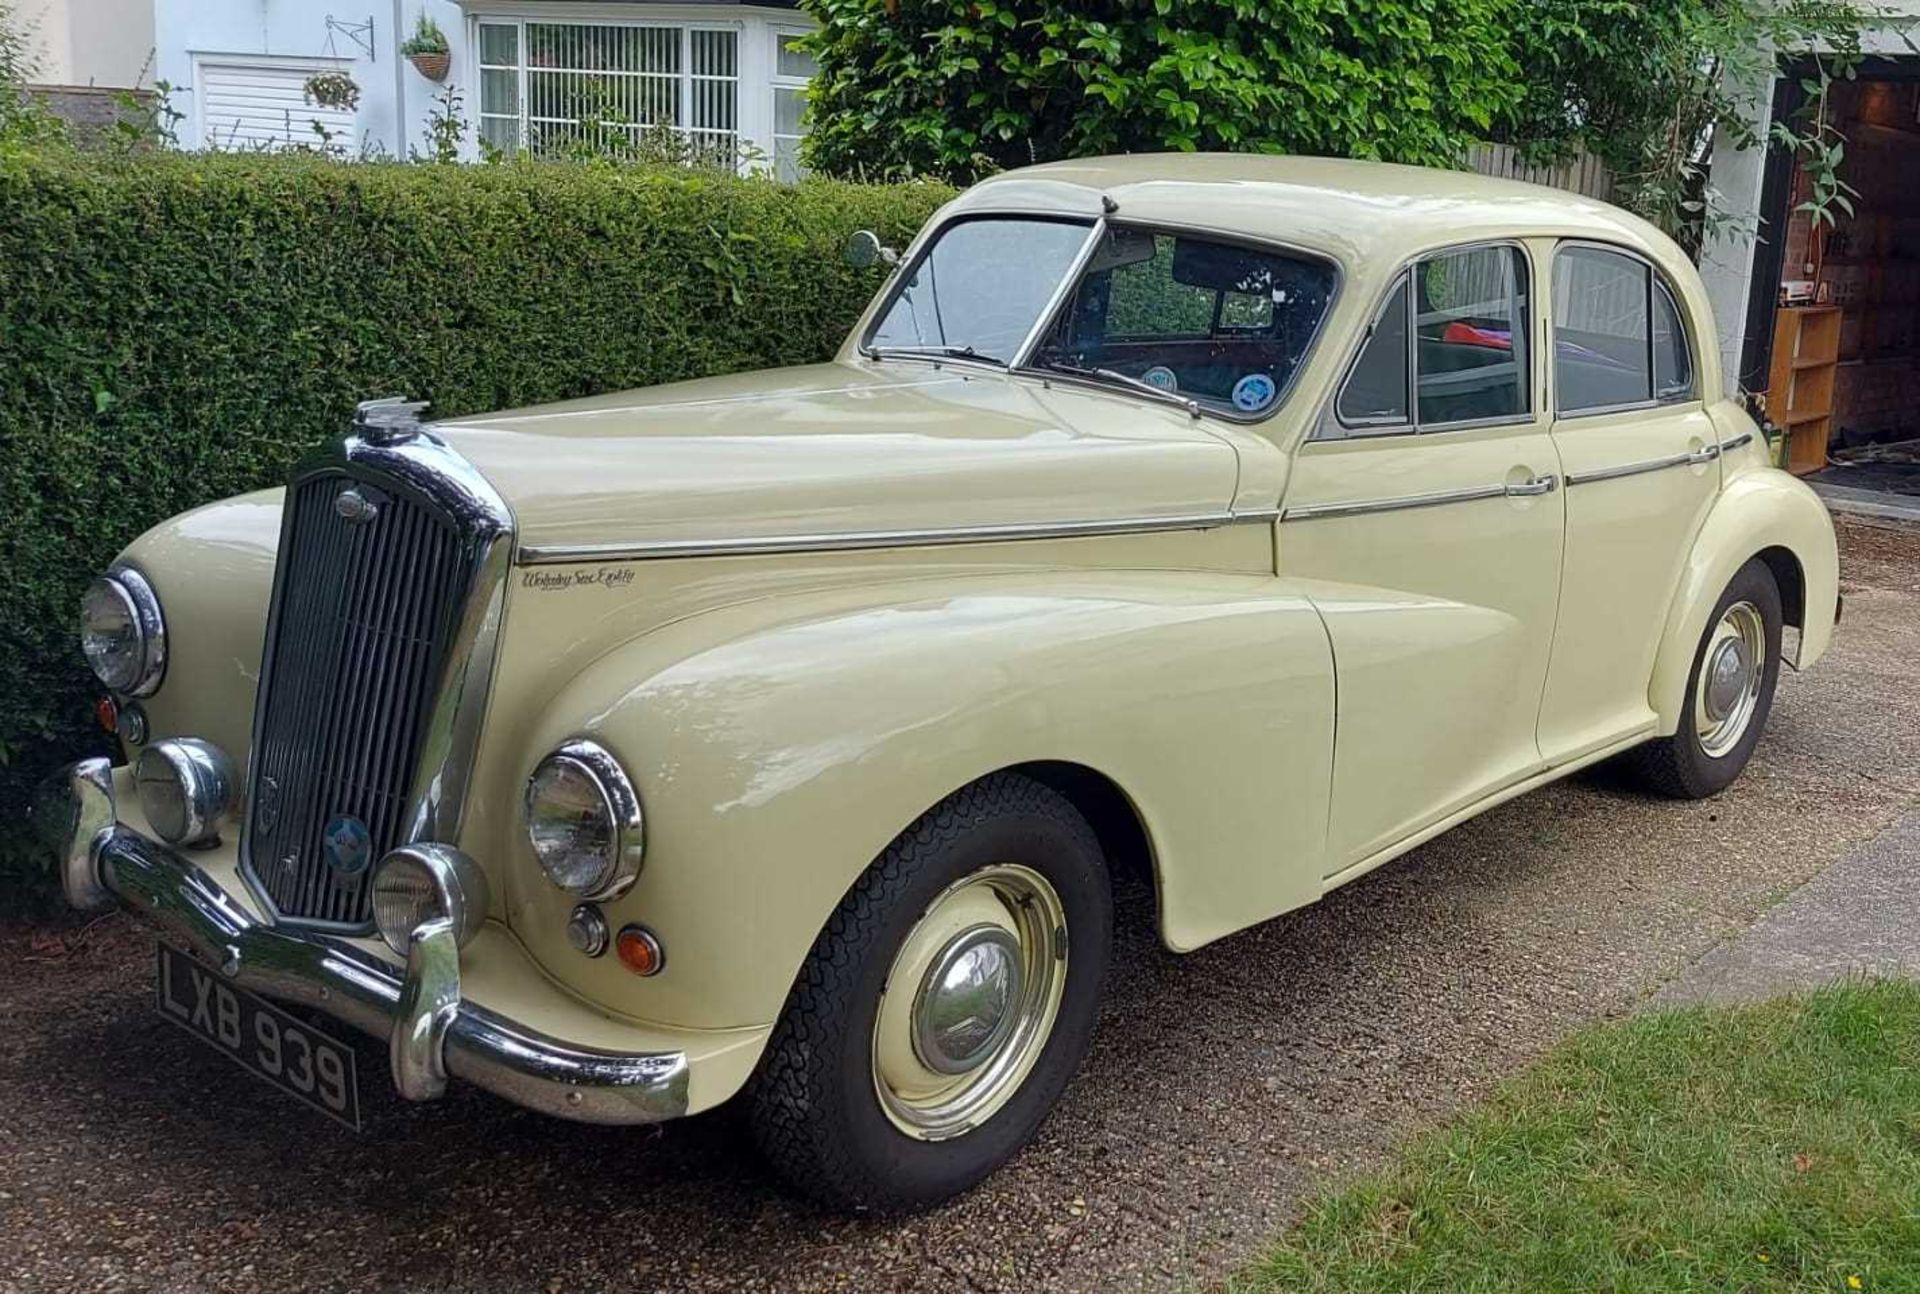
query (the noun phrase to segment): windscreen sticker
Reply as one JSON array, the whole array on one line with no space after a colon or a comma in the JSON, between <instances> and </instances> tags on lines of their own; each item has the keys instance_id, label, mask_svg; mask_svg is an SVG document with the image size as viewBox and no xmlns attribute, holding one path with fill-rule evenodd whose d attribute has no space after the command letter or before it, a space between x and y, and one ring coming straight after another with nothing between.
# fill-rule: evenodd
<instances>
[{"instance_id":1,"label":"windscreen sticker","mask_svg":"<svg viewBox=\"0 0 1920 1294\"><path fill-rule=\"evenodd\" d=\"M1175 373L1168 366L1157 365L1148 369L1141 375L1144 382L1162 391L1173 392L1178 391L1178 381Z\"/></svg>"},{"instance_id":2,"label":"windscreen sticker","mask_svg":"<svg viewBox=\"0 0 1920 1294\"><path fill-rule=\"evenodd\" d=\"M1270 375L1255 372L1247 374L1238 379L1232 389L1231 398L1235 407L1243 412L1254 413L1266 409L1277 396L1277 386Z\"/></svg>"}]
</instances>

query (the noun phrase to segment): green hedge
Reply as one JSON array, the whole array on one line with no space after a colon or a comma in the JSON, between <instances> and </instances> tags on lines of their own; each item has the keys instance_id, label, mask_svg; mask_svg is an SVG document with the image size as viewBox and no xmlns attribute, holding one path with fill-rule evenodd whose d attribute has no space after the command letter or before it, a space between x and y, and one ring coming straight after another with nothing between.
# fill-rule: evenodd
<instances>
[{"instance_id":1,"label":"green hedge","mask_svg":"<svg viewBox=\"0 0 1920 1294\"><path fill-rule=\"evenodd\" d=\"M96 690L74 644L75 603L85 582L143 529L190 506L281 480L302 451L342 432L356 400L396 392L433 401L432 416L462 414L710 374L817 360L831 353L875 286L874 274L846 269L838 253L847 234L865 226L902 241L951 193L935 185L865 186L815 180L792 186L688 172L557 164L471 167L341 164L300 157L165 155L115 161L66 155L0 159L0 625L0 824L0 882L46 876L45 863L21 841L26 797L45 770L101 742L88 717Z\"/></svg>"}]
</instances>

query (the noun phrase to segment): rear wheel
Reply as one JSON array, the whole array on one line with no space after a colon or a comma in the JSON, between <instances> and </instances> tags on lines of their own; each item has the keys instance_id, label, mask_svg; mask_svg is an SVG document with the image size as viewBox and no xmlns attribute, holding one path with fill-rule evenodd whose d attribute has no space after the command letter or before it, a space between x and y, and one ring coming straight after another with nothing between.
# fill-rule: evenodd
<instances>
[{"instance_id":1,"label":"rear wheel","mask_svg":"<svg viewBox=\"0 0 1920 1294\"><path fill-rule=\"evenodd\" d=\"M1633 763L1642 781L1657 792L1677 798L1704 798L1725 789L1745 767L1770 714L1780 663L1782 604L1776 580L1766 564L1755 558L1741 568L1717 602L1698 646L1686 687L1686 702L1675 735L1650 742L1633 752Z\"/></svg>"},{"instance_id":2,"label":"rear wheel","mask_svg":"<svg viewBox=\"0 0 1920 1294\"><path fill-rule=\"evenodd\" d=\"M1016 774L996 774L952 796L905 831L863 875L819 936L780 1018L751 1089L751 1121L766 1158L797 1188L833 1207L898 1212L930 1206L976 1184L1030 1140L1081 1062L1091 1036L1108 957L1112 918L1105 866L1093 831L1071 804L1047 786Z\"/></svg>"}]
</instances>

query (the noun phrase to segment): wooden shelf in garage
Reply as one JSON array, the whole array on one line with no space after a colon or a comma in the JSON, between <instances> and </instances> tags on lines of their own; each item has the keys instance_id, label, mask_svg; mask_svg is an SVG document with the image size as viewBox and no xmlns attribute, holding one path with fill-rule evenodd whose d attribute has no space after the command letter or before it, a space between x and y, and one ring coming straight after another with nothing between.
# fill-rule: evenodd
<instances>
[{"instance_id":1,"label":"wooden shelf in garage","mask_svg":"<svg viewBox=\"0 0 1920 1294\"><path fill-rule=\"evenodd\" d=\"M1766 402L1770 419L1791 430L1787 467L1798 475L1814 472L1825 466L1831 430L1835 377L1839 356L1842 310L1835 306L1784 307L1776 311L1772 364Z\"/></svg>"}]
</instances>

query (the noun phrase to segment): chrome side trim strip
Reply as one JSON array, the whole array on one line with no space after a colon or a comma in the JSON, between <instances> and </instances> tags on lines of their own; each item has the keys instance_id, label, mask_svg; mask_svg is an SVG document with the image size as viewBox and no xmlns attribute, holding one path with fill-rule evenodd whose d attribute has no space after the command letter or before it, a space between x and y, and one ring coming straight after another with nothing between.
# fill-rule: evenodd
<instances>
[{"instance_id":1,"label":"chrome side trim strip","mask_svg":"<svg viewBox=\"0 0 1920 1294\"><path fill-rule=\"evenodd\" d=\"M734 538L644 541L612 545L521 545L517 555L518 565L538 565L696 557L845 551L897 547L934 546L1215 529L1231 525L1271 523L1280 517L1279 509L1252 509L1228 512L1062 522L1022 523L910 530L826 533Z\"/></svg>"},{"instance_id":2,"label":"chrome side trim strip","mask_svg":"<svg viewBox=\"0 0 1920 1294\"><path fill-rule=\"evenodd\" d=\"M1695 462L1704 462L1717 455L1718 451L1716 446L1712 453L1696 460L1695 455L1684 453L1661 458L1568 474L1566 483L1570 486L1624 478L1686 465Z\"/></svg>"},{"instance_id":3,"label":"chrome side trim strip","mask_svg":"<svg viewBox=\"0 0 1920 1294\"><path fill-rule=\"evenodd\" d=\"M1517 498L1548 494L1558 488L1558 477L1548 474L1515 484L1499 484L1396 497L1288 507L1283 511L1282 521L1324 519L1418 509L1499 498Z\"/></svg>"},{"instance_id":4,"label":"chrome side trim strip","mask_svg":"<svg viewBox=\"0 0 1920 1294\"><path fill-rule=\"evenodd\" d=\"M1661 458L1567 475L1567 485L1573 485L1618 479L1680 466L1702 465L1718 458L1723 454L1745 446L1753 441L1753 433L1747 432L1716 444L1708 445L1697 451L1666 456Z\"/></svg>"}]
</instances>

